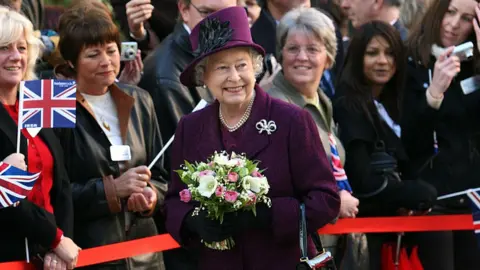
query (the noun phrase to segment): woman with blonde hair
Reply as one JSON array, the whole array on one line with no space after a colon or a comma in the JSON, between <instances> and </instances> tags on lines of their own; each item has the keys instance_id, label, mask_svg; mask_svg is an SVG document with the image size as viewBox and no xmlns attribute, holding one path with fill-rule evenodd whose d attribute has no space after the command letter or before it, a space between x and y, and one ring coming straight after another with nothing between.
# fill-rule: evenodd
<instances>
[{"instance_id":1,"label":"woman with blonde hair","mask_svg":"<svg viewBox=\"0 0 480 270\"><path fill-rule=\"evenodd\" d=\"M40 40L33 35L33 26L28 19L16 12L0 6L0 67L0 100L2 104L0 112L0 160L8 164L33 173L41 173L29 195L17 205L0 209L0 230L1 234L0 253L0 261L26 260L25 238L28 239L29 254L33 256L39 255L44 256L45 269L74 269L80 248L71 239L73 232L73 221L72 200L70 186L63 162L63 153L54 133L51 129L42 129L37 136L32 136L27 129L22 129L20 143L20 153L16 153L18 106L18 89L21 81L35 79L34 68L41 49Z\"/></svg>"}]
</instances>

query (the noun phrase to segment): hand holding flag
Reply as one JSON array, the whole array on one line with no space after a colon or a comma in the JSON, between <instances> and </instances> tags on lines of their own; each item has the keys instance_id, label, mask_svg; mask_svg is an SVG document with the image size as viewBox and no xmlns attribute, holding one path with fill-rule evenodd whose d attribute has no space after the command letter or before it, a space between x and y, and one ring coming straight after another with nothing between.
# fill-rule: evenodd
<instances>
[{"instance_id":1,"label":"hand holding flag","mask_svg":"<svg viewBox=\"0 0 480 270\"><path fill-rule=\"evenodd\" d=\"M33 174L15 167L3 162L0 162L0 209L8 207L20 202L21 200L26 198L32 189L36 181L39 177L40 173Z\"/></svg>"}]
</instances>

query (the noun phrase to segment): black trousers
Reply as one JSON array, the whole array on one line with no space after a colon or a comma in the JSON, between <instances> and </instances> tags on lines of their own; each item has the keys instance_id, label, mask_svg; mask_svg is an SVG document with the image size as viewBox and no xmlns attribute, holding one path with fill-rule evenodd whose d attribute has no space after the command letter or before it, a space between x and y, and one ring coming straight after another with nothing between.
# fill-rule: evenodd
<instances>
[{"instance_id":1,"label":"black trousers","mask_svg":"<svg viewBox=\"0 0 480 270\"><path fill-rule=\"evenodd\" d=\"M425 270L478 270L480 263L480 251L479 244L473 231L443 231L439 232L428 232L406 233L402 239L402 244L408 248L417 245L420 259ZM368 246L370 258L370 270L381 270L381 250L383 243L390 242L396 242L397 234L367 234Z\"/></svg>"}]
</instances>

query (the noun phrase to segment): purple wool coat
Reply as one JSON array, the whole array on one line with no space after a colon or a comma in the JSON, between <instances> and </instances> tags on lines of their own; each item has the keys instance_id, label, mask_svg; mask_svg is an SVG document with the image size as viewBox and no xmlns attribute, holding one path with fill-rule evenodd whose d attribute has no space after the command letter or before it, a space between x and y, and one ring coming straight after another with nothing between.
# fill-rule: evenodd
<instances>
[{"instance_id":1,"label":"purple wool coat","mask_svg":"<svg viewBox=\"0 0 480 270\"><path fill-rule=\"evenodd\" d=\"M251 114L244 126L235 132L241 132L241 135L234 144L223 141L219 117L219 105L218 101L202 110L183 117L179 123L172 149L172 179L165 203L166 207L166 229L181 244L187 246L199 246L199 270L219 270L294 269L300 258L299 235L299 206L301 201L305 202L308 231L313 232L335 219L339 213L340 201L330 164L323 149L316 125L308 112L298 107L273 98L257 87L256 95ZM185 235L182 227L184 218L194 208L194 204L181 202L178 193L186 187L173 170L178 170L185 160L191 162L204 161L216 151L223 150L228 152L245 153L248 159L260 161L259 169L266 169L264 173L271 187L268 195L272 200L272 223L269 229L248 231L233 237L237 245L230 251L215 251L200 245L199 240L183 239ZM276 122L277 130L270 135L265 132L259 134L255 124L263 119Z\"/></svg>"}]
</instances>

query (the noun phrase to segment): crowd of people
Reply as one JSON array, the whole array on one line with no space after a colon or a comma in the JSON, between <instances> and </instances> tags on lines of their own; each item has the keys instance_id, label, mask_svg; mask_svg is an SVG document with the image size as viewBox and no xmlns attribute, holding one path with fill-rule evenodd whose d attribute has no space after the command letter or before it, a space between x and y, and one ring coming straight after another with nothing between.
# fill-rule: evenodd
<instances>
[{"instance_id":1,"label":"crowd of people","mask_svg":"<svg viewBox=\"0 0 480 270\"><path fill-rule=\"evenodd\" d=\"M344 235L320 235L321 248L315 237L319 228L343 218L471 213L469 198L463 195L440 201L436 197L480 186L480 61L480 0L150 0L72 1L50 27L41 26L46 13L43 1L0 0L0 160L23 170L41 174L27 198L15 205L0 209L1 230L0 262L26 261L26 241L30 261L41 264L44 269L75 269L81 250L169 232L182 248L88 266L82 269L217 269L221 270L294 269L300 261L300 205L305 205L309 257L331 250L339 269L382 269L382 246L397 239L397 233L367 233L360 254L367 262L348 258L354 244ZM203 214L192 215L198 202L184 202L179 194L186 186L175 171L185 162L204 162L213 152L220 151L244 153L248 159L257 160L270 185L271 207L258 202L256 213L244 212L228 215L222 223ZM37 79L70 79L76 81L76 128L42 129L37 135L29 129L18 130L20 82ZM474 270L480 265L480 249L473 231L406 232L403 243L408 248L417 247L420 260L425 270ZM219 241L233 237L236 247L220 251L204 246L202 240ZM122 55L123 41L136 42L138 49L129 60ZM259 132L260 121L271 121L276 127L270 132ZM173 143L159 160L149 165L174 135ZM204 109L192 112L201 99L210 103ZM469 42L474 45L459 53L454 48ZM16 150L19 135L20 151Z\"/></svg>"}]
</instances>

